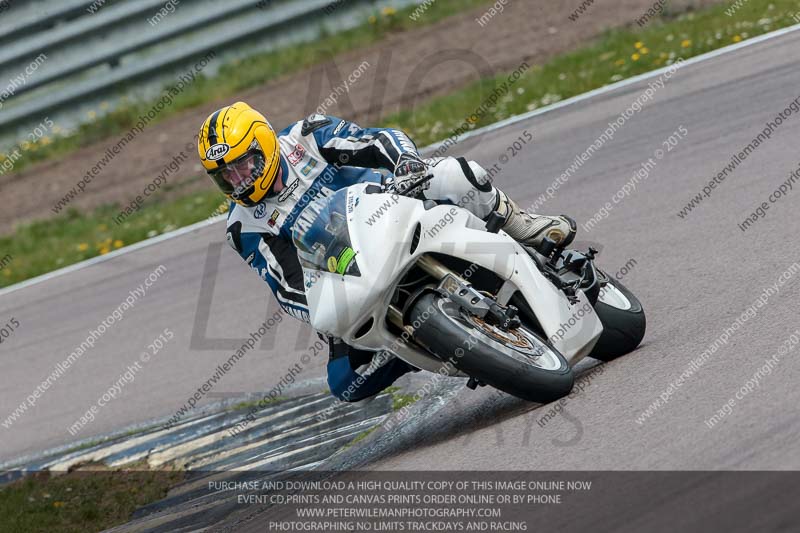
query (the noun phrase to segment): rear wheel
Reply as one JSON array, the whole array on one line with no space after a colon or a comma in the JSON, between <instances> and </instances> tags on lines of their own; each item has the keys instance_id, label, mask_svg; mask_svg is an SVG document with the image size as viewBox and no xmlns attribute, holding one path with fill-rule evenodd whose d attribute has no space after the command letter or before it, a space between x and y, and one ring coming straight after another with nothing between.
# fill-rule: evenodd
<instances>
[{"instance_id":1,"label":"rear wheel","mask_svg":"<svg viewBox=\"0 0 800 533\"><path fill-rule=\"evenodd\" d=\"M420 324L415 329L414 338L441 360L451 361L456 368L481 382L525 400L543 403L551 402L569 394L573 386L574 376L571 368L562 355L533 332L523 326L508 331L504 331L464 311L452 301L434 293L428 293L421 296L409 313L410 321Z\"/></svg>"},{"instance_id":2,"label":"rear wheel","mask_svg":"<svg viewBox=\"0 0 800 533\"><path fill-rule=\"evenodd\" d=\"M602 361L609 361L633 351L641 342L645 334L646 326L646 320L643 308L639 300L620 282L606 275L607 284L601 288L599 297L595 305L595 310L603 325L603 332L589 356Z\"/></svg>"}]
</instances>

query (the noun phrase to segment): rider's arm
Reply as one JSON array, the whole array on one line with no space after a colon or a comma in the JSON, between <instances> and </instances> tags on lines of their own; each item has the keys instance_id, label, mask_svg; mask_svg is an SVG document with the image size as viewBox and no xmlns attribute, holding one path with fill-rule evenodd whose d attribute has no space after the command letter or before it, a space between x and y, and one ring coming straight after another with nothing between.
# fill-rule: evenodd
<instances>
[{"instance_id":1,"label":"rider's arm","mask_svg":"<svg viewBox=\"0 0 800 533\"><path fill-rule=\"evenodd\" d=\"M282 237L265 233L241 232L241 222L235 222L227 227L227 241L270 287L280 305L287 314L306 322L310 321L307 303L303 283L303 272L294 245Z\"/></svg>"},{"instance_id":2,"label":"rider's arm","mask_svg":"<svg viewBox=\"0 0 800 533\"><path fill-rule=\"evenodd\" d=\"M368 168L381 168L394 172L396 165L402 154L418 155L417 147L405 133L399 130L390 128L362 128L354 123L331 116L316 115L305 120L303 126L304 135L312 136L324 158L330 164Z\"/></svg>"}]
</instances>

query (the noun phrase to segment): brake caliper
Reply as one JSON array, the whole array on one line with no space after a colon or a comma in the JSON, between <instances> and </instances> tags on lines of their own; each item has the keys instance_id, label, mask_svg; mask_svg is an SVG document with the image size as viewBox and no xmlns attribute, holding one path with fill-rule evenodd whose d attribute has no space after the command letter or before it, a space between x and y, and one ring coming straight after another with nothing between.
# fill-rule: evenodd
<instances>
[{"instance_id":1,"label":"brake caliper","mask_svg":"<svg viewBox=\"0 0 800 533\"><path fill-rule=\"evenodd\" d=\"M518 314L518 309L513 306L502 306L493 299L481 293L472 286L461 281L453 275L447 274L436 289L439 293L449 298L460 307L471 314L504 331L508 331L520 327L521 323Z\"/></svg>"}]
</instances>

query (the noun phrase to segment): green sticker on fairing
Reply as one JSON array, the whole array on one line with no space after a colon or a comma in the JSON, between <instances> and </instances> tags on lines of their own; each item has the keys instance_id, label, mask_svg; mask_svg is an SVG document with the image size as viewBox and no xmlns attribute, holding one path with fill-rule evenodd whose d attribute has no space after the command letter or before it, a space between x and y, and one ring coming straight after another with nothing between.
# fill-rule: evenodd
<instances>
[{"instance_id":1,"label":"green sticker on fairing","mask_svg":"<svg viewBox=\"0 0 800 533\"><path fill-rule=\"evenodd\" d=\"M337 264L336 272L342 275L344 275L347 270L347 268L356 256L355 251L350 247L348 247L343 250L338 259Z\"/></svg>"}]
</instances>

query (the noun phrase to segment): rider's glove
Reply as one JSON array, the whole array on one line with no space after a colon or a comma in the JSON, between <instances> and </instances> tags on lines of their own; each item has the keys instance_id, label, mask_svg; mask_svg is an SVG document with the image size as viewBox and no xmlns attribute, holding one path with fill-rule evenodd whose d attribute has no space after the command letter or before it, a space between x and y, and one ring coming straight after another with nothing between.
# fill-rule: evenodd
<instances>
[{"instance_id":1,"label":"rider's glove","mask_svg":"<svg viewBox=\"0 0 800 533\"><path fill-rule=\"evenodd\" d=\"M414 187L413 184L418 181L429 173L429 166L418 155L409 153L404 153L400 157L395 167L394 176L394 189L399 193L404 195L415 196L428 188L430 184L428 180L420 186Z\"/></svg>"}]
</instances>

